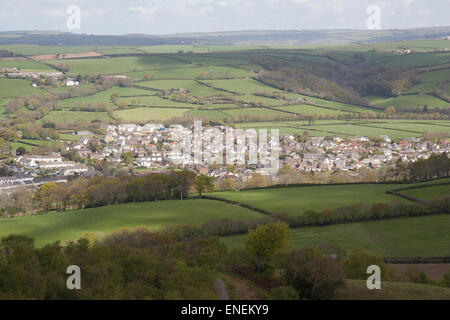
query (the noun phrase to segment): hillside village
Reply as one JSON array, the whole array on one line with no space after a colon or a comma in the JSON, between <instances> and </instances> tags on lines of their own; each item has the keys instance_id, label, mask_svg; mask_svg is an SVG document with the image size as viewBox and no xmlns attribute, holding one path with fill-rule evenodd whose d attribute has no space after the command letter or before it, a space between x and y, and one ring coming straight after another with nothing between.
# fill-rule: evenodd
<instances>
[{"instance_id":1,"label":"hillside village","mask_svg":"<svg viewBox=\"0 0 450 320\"><path fill-rule=\"evenodd\" d=\"M71 178L79 176L88 178L103 174L94 167L103 162L135 169L140 174L148 174L154 172L163 172L181 167L188 168L200 174L206 174L217 179L239 179L245 182L256 174L267 175L272 174L265 161L260 161L256 164L236 165L231 166L225 162L221 165L215 164L212 157L224 150L223 145L214 144L207 134L211 127L203 128L201 137L203 142L203 162L197 163L184 161L182 155L173 151L175 145L193 130L193 126L172 125L166 128L163 124L119 124L105 127L105 134L100 136L88 131L78 132L79 138L65 146L65 152L76 154L78 160L65 159L59 152L48 155L19 155L14 158L14 165L8 167L14 175L0 178L0 191L19 186L28 185L34 187L49 181L66 182ZM429 158L433 154L450 153L450 143L448 139L429 141L423 138L411 138L395 141L384 135L376 139L371 139L361 136L347 138L341 137L311 137L305 132L303 136L279 135L279 167L285 167L302 172L353 171L363 168L375 169L392 165L400 161L407 163ZM214 127L225 136L227 131L234 129L224 126ZM248 153L249 145L247 140L244 152Z\"/></svg>"}]
</instances>

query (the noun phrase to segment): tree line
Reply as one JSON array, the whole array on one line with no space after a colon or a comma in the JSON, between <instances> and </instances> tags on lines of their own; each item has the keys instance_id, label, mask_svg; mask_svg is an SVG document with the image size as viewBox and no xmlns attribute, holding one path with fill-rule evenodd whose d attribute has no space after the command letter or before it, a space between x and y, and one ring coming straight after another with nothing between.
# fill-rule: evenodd
<instances>
[{"instance_id":1,"label":"tree line","mask_svg":"<svg viewBox=\"0 0 450 320\"><path fill-rule=\"evenodd\" d=\"M101 237L88 232L75 241L64 244L57 242L39 248L35 248L33 238L21 235L10 235L0 240L0 300L28 299L49 300L104 299L174 300L217 299L222 290L229 291L233 299L245 299L230 287L221 289L215 284L218 278L243 279L250 287L257 286L261 289L256 293L259 299L285 300L323 300L366 297L367 290L349 290L346 285L348 279L367 279L366 268L372 264L380 267L382 281L415 282L450 287L450 272L440 280L430 280L423 272L416 270L401 272L387 265L382 258L360 249L350 252L331 244L320 244L289 251L290 230L286 224L277 222L264 224L250 231L246 237L244 248L230 250L216 237L192 237L178 240L164 230L152 233L142 227L134 230L120 229ZM67 267L75 263L81 270L81 290L67 290ZM396 298L383 293L373 293L381 298Z\"/></svg>"}]
</instances>

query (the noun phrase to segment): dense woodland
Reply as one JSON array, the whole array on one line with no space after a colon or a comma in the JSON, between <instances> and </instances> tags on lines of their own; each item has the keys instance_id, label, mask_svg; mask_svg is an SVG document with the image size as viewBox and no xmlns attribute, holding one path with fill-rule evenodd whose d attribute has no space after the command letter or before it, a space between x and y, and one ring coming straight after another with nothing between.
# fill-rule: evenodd
<instances>
[{"instance_id":1,"label":"dense woodland","mask_svg":"<svg viewBox=\"0 0 450 320\"><path fill-rule=\"evenodd\" d=\"M333 58L336 63L324 62L316 62L296 57L283 60L279 58L263 56L256 56L252 57L252 63L260 65L266 70L258 76L259 80L274 87L284 90L331 100L360 105L370 105L363 97L370 94L378 94L386 96L398 96L418 82L415 72L408 69L394 69L387 67L371 67L366 61L364 54L355 54L350 60L339 60Z\"/></svg>"}]
</instances>

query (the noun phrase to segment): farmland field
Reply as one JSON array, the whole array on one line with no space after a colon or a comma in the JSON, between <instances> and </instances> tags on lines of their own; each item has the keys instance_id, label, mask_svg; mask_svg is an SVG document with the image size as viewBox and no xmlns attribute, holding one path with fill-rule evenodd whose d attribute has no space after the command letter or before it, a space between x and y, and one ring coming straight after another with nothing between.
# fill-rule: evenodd
<instances>
[{"instance_id":1,"label":"farmland field","mask_svg":"<svg viewBox=\"0 0 450 320\"><path fill-rule=\"evenodd\" d=\"M310 227L290 230L290 249L298 249L307 246L322 244L333 244L341 247L348 252L361 248L383 257L449 256L450 250L448 244L450 240L450 215L440 215L434 216L407 218L380 221L352 223L320 227ZM221 241L231 248L243 248L246 235L223 237Z\"/></svg>"},{"instance_id":2,"label":"farmland field","mask_svg":"<svg viewBox=\"0 0 450 320\"><path fill-rule=\"evenodd\" d=\"M267 86L255 80L251 79L234 79L232 80L209 80L204 82L216 88L224 89L229 91L238 93L243 94L250 94L258 92L278 92L278 93L282 92L281 90Z\"/></svg>"},{"instance_id":3,"label":"farmland field","mask_svg":"<svg viewBox=\"0 0 450 320\"><path fill-rule=\"evenodd\" d=\"M20 97L25 95L36 94L41 94L45 93L44 91L36 88L33 88L30 81L22 79L6 79L0 78L0 98L15 97Z\"/></svg>"},{"instance_id":4,"label":"farmland field","mask_svg":"<svg viewBox=\"0 0 450 320\"><path fill-rule=\"evenodd\" d=\"M159 107L157 106L168 107L179 107L192 108L196 108L200 105L198 105L187 103L180 102L172 100L165 99L155 96L149 95L151 96L132 96L122 97L117 100L119 104L124 103L127 105L146 106ZM147 92L150 94L152 92Z\"/></svg>"},{"instance_id":5,"label":"farmland field","mask_svg":"<svg viewBox=\"0 0 450 320\"><path fill-rule=\"evenodd\" d=\"M417 189L413 189L401 191L401 193L423 200L427 201L446 196L450 196L450 185L445 185L441 186L437 186L427 187Z\"/></svg>"},{"instance_id":6,"label":"farmland field","mask_svg":"<svg viewBox=\"0 0 450 320\"><path fill-rule=\"evenodd\" d=\"M160 121L168 119L174 117L181 117L191 109L169 108L151 108L141 107L139 108L126 109L115 111L113 113L114 117L133 122L140 123L151 121Z\"/></svg>"},{"instance_id":7,"label":"farmland field","mask_svg":"<svg viewBox=\"0 0 450 320\"><path fill-rule=\"evenodd\" d=\"M153 89L163 90L176 89L182 88L188 91L188 93L194 96L209 96L221 94L224 94L224 92L217 90L201 84L193 80L157 80L153 81L148 81L139 83L139 85Z\"/></svg>"},{"instance_id":8,"label":"farmland field","mask_svg":"<svg viewBox=\"0 0 450 320\"><path fill-rule=\"evenodd\" d=\"M245 70L240 69L227 66L228 67L224 67L217 66L215 67L194 67L172 68L158 69L147 71L142 71L126 73L126 75L135 79L144 79L145 76L150 77L154 79L196 79L203 74L209 74L214 77L231 77L236 78L247 77L251 75L251 73Z\"/></svg>"},{"instance_id":9,"label":"farmland field","mask_svg":"<svg viewBox=\"0 0 450 320\"><path fill-rule=\"evenodd\" d=\"M439 108L448 107L449 103L445 101L430 95L424 94L419 95L407 95L401 96L394 98L388 98L373 96L368 97L371 105L378 106L386 107L391 106L403 107L412 108L423 108L425 104L430 108Z\"/></svg>"},{"instance_id":10,"label":"farmland field","mask_svg":"<svg viewBox=\"0 0 450 320\"><path fill-rule=\"evenodd\" d=\"M171 67L183 65L183 63L167 58L156 56L144 56L140 57L122 57L108 58L74 59L61 61L59 60L49 60L44 62L54 65L61 63L70 65L71 69L69 73L74 75L79 74L117 74L141 70L147 70L165 67Z\"/></svg>"},{"instance_id":11,"label":"farmland field","mask_svg":"<svg viewBox=\"0 0 450 320\"><path fill-rule=\"evenodd\" d=\"M0 57L0 70L1 68L10 67L15 67L20 69L20 71L26 71L45 72L55 72L56 70L44 64L41 64L34 61L28 60L2 60Z\"/></svg>"},{"instance_id":12,"label":"farmland field","mask_svg":"<svg viewBox=\"0 0 450 320\"><path fill-rule=\"evenodd\" d=\"M339 288L334 299L339 300L382 300L386 299L393 300L424 300L424 298L431 300L448 300L450 297L450 288L441 287L433 285L429 285L416 283L398 282L383 281L382 290L373 290L371 291L367 289L367 284L365 280L346 280L346 288ZM358 290L356 295L354 289Z\"/></svg>"},{"instance_id":13,"label":"farmland field","mask_svg":"<svg viewBox=\"0 0 450 320\"><path fill-rule=\"evenodd\" d=\"M109 89L95 93L95 94L83 97L77 98L71 98L58 101L58 107L63 108L73 108L76 104L95 103L105 103L112 107L113 105L111 99L111 95L115 94L128 96L129 95L138 95L145 94L143 95L149 94L148 91L140 89L134 88L130 88L114 87Z\"/></svg>"},{"instance_id":14,"label":"farmland field","mask_svg":"<svg viewBox=\"0 0 450 320\"><path fill-rule=\"evenodd\" d=\"M294 216L298 216L309 210L319 210L332 209L357 203L396 202L405 201L395 196L386 194L388 190L395 189L397 185L381 185L368 185L362 185L312 186L285 188L275 188L251 190L247 190L232 192L216 192L210 195L217 197L228 199L252 205L272 212L281 213L288 213Z\"/></svg>"},{"instance_id":15,"label":"farmland field","mask_svg":"<svg viewBox=\"0 0 450 320\"><path fill-rule=\"evenodd\" d=\"M205 200L186 200L182 203L178 200L164 201L118 205L95 208L61 213L52 213L40 215L0 220L0 235L5 236L11 234L23 234L35 237L37 246L60 240L74 240L86 232L110 232L118 228L125 228L145 227L151 230L157 230L166 225L187 223L199 225L213 218L226 218L244 220L259 219L261 215L250 210L225 204L220 202Z\"/></svg>"},{"instance_id":16,"label":"farmland field","mask_svg":"<svg viewBox=\"0 0 450 320\"><path fill-rule=\"evenodd\" d=\"M44 117L43 121L52 121L68 123L69 122L74 122L80 120L88 121L97 120L102 120L108 122L112 120L106 112L94 112L72 111L53 111Z\"/></svg>"}]
</instances>

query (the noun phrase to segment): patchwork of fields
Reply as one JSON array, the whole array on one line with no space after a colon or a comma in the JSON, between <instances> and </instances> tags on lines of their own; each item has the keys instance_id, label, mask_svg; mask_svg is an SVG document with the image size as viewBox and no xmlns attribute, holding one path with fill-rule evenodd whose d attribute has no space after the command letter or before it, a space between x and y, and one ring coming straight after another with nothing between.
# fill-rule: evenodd
<instances>
[{"instance_id":1,"label":"patchwork of fields","mask_svg":"<svg viewBox=\"0 0 450 320\"><path fill-rule=\"evenodd\" d=\"M433 94L439 86L449 95L450 85L446 84L450 78L450 55L446 52L431 52L443 48L445 41L425 40L374 44L369 45L363 44L302 48L293 46L278 47L243 46L162 46L140 47L50 47L27 45L13 45L6 48L29 58L0 59L0 67L16 67L24 71L55 71L61 63L70 67L67 76L100 74L123 75L134 78L134 88L113 88L83 97L65 99L58 102L58 109L71 109L82 104L103 103L114 112L114 119L103 115L93 116L82 110L76 110L87 119L97 119L109 122L117 120L132 121L139 118L143 121L155 120L162 121L184 115L210 120L226 120L230 122L239 122L238 127L262 126L251 121L265 121L270 119L272 126L280 128L283 133L300 133L306 130L304 123L283 123L297 118L320 117L327 119L340 119L357 115L382 113L384 108L391 106L416 110L422 109L425 105L431 110L435 108L444 109L450 104ZM372 106L348 104L285 91L269 86L257 80L262 68L251 59L255 56L265 56L280 59L293 65L307 66L309 61L315 63L337 64L337 61L350 61L355 52L364 53L369 63L375 65L386 65L394 68L407 67L419 69L418 75L419 83L409 89L406 95L392 97L371 95L366 97ZM448 131L446 127L428 125L428 121L422 120L423 126L415 125L411 128L367 126L349 126L343 121L330 125L316 126L317 122L306 126L311 135L360 135L377 136L387 134L394 138L404 138L421 135L425 132L439 132ZM30 80L0 78L0 108L12 98L27 95L66 90L61 88L32 88ZM189 99L183 100L160 96L164 91L183 89ZM404 56L394 55L390 52L402 46L409 46L418 53ZM61 112L47 115L50 120L66 122L67 117L61 118ZM45 60L33 58L53 55L65 58ZM175 108L162 111L160 107L180 107L186 110L182 113ZM111 97L115 92L120 97L113 103ZM214 97L225 97L227 101L214 101ZM227 104L232 104L235 108L228 110ZM117 110L133 107L133 111ZM75 120L80 114L73 114ZM191 103L196 99L202 102ZM92 57L93 53L100 56Z\"/></svg>"}]
</instances>

